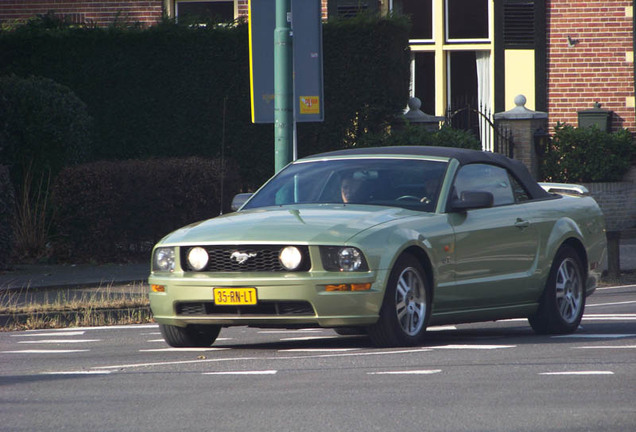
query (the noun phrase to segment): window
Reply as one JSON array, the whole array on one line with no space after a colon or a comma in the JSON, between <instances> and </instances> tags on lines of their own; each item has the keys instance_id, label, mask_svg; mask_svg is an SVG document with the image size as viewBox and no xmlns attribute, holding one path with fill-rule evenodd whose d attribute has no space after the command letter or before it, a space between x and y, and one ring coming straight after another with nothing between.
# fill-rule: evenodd
<instances>
[{"instance_id":1,"label":"window","mask_svg":"<svg viewBox=\"0 0 636 432\"><path fill-rule=\"evenodd\" d=\"M190 1L182 0L175 2L175 9L176 15L179 19L194 23L201 22L232 22L235 18L235 9L234 0L224 1L217 1L213 0L203 1Z\"/></svg>"},{"instance_id":2,"label":"window","mask_svg":"<svg viewBox=\"0 0 636 432\"><path fill-rule=\"evenodd\" d=\"M420 52L414 51L412 54L411 77L411 95L420 99L422 103L421 110L427 114L431 114L435 112L435 89L435 52Z\"/></svg>"},{"instance_id":3,"label":"window","mask_svg":"<svg viewBox=\"0 0 636 432\"><path fill-rule=\"evenodd\" d=\"M409 16L412 26L409 38L412 42L421 41L431 41L433 38L433 0L394 0L394 11Z\"/></svg>"},{"instance_id":4,"label":"window","mask_svg":"<svg viewBox=\"0 0 636 432\"><path fill-rule=\"evenodd\" d=\"M515 203L515 200L509 174L504 168L485 164L470 164L461 168L456 177L454 185L454 191L457 197L461 197L462 193L466 191L470 191L489 192L493 194L494 201L492 205L497 206L511 204Z\"/></svg>"},{"instance_id":5,"label":"window","mask_svg":"<svg viewBox=\"0 0 636 432\"><path fill-rule=\"evenodd\" d=\"M446 0L446 37L448 41L457 40L483 40L489 38L489 0Z\"/></svg>"}]
</instances>

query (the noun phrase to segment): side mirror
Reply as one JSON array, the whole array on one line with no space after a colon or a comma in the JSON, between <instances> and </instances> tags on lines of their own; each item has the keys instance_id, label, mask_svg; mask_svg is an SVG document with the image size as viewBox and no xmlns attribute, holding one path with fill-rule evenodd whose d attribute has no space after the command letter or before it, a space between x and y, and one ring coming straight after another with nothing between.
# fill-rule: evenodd
<instances>
[{"instance_id":1,"label":"side mirror","mask_svg":"<svg viewBox=\"0 0 636 432\"><path fill-rule=\"evenodd\" d=\"M236 211L254 194L250 193L241 193L236 195L235 195L232 201L231 206L231 210Z\"/></svg>"},{"instance_id":2,"label":"side mirror","mask_svg":"<svg viewBox=\"0 0 636 432\"><path fill-rule=\"evenodd\" d=\"M492 193L480 191L464 191L459 199L452 199L450 206L450 212L461 212L473 209L488 208L493 206L494 198Z\"/></svg>"}]
</instances>

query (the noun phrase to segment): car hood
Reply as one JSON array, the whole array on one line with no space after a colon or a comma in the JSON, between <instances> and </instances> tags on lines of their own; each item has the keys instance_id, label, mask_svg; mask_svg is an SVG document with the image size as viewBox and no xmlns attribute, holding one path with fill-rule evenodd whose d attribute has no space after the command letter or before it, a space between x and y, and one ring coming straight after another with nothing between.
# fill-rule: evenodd
<instances>
[{"instance_id":1,"label":"car hood","mask_svg":"<svg viewBox=\"0 0 636 432\"><path fill-rule=\"evenodd\" d=\"M162 245L178 244L237 243L286 243L307 244L311 243L330 244L339 244L346 241L355 235L369 228L413 215L413 211L397 208L354 205L322 205L318 207L314 205L310 207L299 206L248 210L226 215L189 225L170 234L161 241Z\"/></svg>"}]
</instances>

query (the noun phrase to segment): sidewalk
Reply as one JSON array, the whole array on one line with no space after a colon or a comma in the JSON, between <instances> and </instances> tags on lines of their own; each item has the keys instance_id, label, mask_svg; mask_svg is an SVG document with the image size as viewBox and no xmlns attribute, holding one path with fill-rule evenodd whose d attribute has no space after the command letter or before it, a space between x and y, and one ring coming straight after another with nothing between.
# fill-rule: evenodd
<instances>
[{"instance_id":1,"label":"sidewalk","mask_svg":"<svg viewBox=\"0 0 636 432\"><path fill-rule=\"evenodd\" d=\"M140 264L72 265L18 265L14 270L0 272L0 291L7 290L13 290L62 287L68 288L75 287L93 287L132 283L133 282L146 282L150 272L150 263Z\"/></svg>"},{"instance_id":2,"label":"sidewalk","mask_svg":"<svg viewBox=\"0 0 636 432\"><path fill-rule=\"evenodd\" d=\"M95 287L130 283L135 282L146 282L150 272L150 263L145 264L138 264L76 265L18 265L14 271L0 272L0 291L7 290L13 290L62 287L68 288L75 287ZM631 270L636 270L636 239L627 239L620 242L620 265L622 271Z\"/></svg>"}]
</instances>

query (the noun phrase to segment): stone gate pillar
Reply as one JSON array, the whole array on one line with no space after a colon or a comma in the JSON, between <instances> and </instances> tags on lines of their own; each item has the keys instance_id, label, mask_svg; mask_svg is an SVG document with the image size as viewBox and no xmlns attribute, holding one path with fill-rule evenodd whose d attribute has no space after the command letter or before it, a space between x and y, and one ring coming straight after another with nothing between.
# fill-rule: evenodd
<instances>
[{"instance_id":1,"label":"stone gate pillar","mask_svg":"<svg viewBox=\"0 0 636 432\"><path fill-rule=\"evenodd\" d=\"M500 113L496 113L494 116L496 126L509 130L512 135L514 146L514 158L524 163L534 178L538 180L539 172L539 158L544 149L538 137L545 137L548 125L548 114L544 112L538 112L530 110L525 107L526 101L526 97L522 95L518 95L515 99L516 107L508 111Z\"/></svg>"}]
</instances>

